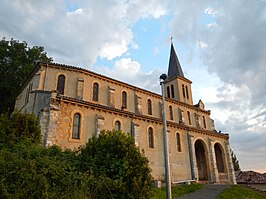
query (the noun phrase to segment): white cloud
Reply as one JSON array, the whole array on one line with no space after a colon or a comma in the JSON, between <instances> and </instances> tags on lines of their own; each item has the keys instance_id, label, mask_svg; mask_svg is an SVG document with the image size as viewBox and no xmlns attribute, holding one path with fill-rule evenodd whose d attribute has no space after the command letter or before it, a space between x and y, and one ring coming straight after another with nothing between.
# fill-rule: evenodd
<instances>
[{"instance_id":1,"label":"white cloud","mask_svg":"<svg viewBox=\"0 0 266 199\"><path fill-rule=\"evenodd\" d=\"M120 44L112 43L108 43L104 44L102 49L100 51L100 57L105 58L109 60L111 60L117 57L120 57L123 53L127 52L128 48L127 47L128 42L127 42L124 40L122 40Z\"/></svg>"},{"instance_id":2,"label":"white cloud","mask_svg":"<svg viewBox=\"0 0 266 199\"><path fill-rule=\"evenodd\" d=\"M140 71L141 66L140 65L137 61L132 61L131 58L123 58L120 60L115 62L114 67L113 66L114 71L121 75L122 76L123 76L127 79L128 77L132 77L131 78L137 75Z\"/></svg>"},{"instance_id":3,"label":"white cloud","mask_svg":"<svg viewBox=\"0 0 266 199\"><path fill-rule=\"evenodd\" d=\"M207 43L203 41L199 41L197 46L200 48L203 48L204 49L208 47Z\"/></svg>"},{"instance_id":4,"label":"white cloud","mask_svg":"<svg viewBox=\"0 0 266 199\"><path fill-rule=\"evenodd\" d=\"M135 61L130 58L123 58L115 62L112 68L106 67L101 67L93 68L100 73L124 82L131 84L135 86L155 92L160 92L160 91L159 78L158 80L159 75L163 73L164 72L160 69L156 69L156 68L149 72L145 73L141 70L141 66L139 62Z\"/></svg>"},{"instance_id":5,"label":"white cloud","mask_svg":"<svg viewBox=\"0 0 266 199\"><path fill-rule=\"evenodd\" d=\"M213 28L217 27L217 23L215 22L213 23L209 23L207 24L207 28Z\"/></svg>"},{"instance_id":6,"label":"white cloud","mask_svg":"<svg viewBox=\"0 0 266 199\"><path fill-rule=\"evenodd\" d=\"M215 8L209 7L205 9L204 12L204 13L209 15L213 15L217 14L217 11L215 10L213 9Z\"/></svg>"},{"instance_id":7,"label":"white cloud","mask_svg":"<svg viewBox=\"0 0 266 199\"><path fill-rule=\"evenodd\" d=\"M131 44L133 49L137 49L138 45L132 42L133 37L131 28L134 23L140 19L146 17L158 18L166 13L166 7L167 3L162 3L158 0L151 0L145 1L145 6L143 6L143 2L139 0L131 1L96 1L92 0L88 1L83 1L67 2L62 0L56 1L17 1L1 0L0 15L0 36L10 38L12 37L19 40L26 41L31 45L37 45L44 46L49 56L52 56L56 62L61 62L69 64L78 65L89 67L96 61L97 56L110 60L120 56L128 51L128 45ZM76 9L67 9L75 3Z\"/></svg>"}]
</instances>

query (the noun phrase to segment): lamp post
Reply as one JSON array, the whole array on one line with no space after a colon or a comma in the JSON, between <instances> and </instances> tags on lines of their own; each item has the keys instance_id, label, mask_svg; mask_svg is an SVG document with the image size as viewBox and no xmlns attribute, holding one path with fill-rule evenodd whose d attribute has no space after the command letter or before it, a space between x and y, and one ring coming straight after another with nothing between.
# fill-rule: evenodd
<instances>
[{"instance_id":1,"label":"lamp post","mask_svg":"<svg viewBox=\"0 0 266 199\"><path fill-rule=\"evenodd\" d=\"M163 129L163 135L164 149L164 153L165 171L166 189L166 198L168 199L172 199L171 188L170 170L169 163L169 158L168 145L167 130L165 114L165 96L164 91L165 81L167 77L167 75L166 74L162 74L160 77L160 83L162 91L162 111Z\"/></svg>"}]
</instances>

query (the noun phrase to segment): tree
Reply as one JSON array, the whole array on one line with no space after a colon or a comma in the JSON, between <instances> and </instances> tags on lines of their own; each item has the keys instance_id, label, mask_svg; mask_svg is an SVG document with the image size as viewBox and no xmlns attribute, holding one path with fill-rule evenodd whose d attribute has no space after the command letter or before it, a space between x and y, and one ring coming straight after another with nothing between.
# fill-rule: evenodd
<instances>
[{"instance_id":1,"label":"tree","mask_svg":"<svg viewBox=\"0 0 266 199\"><path fill-rule=\"evenodd\" d=\"M0 102L1 104L0 109L0 113L6 112L11 113L13 112L16 98L19 93L19 90L23 84L27 77L33 69L37 61L52 62L52 58L48 58L45 52L43 47L37 46L32 47L28 47L26 42L20 42L16 40L12 39L10 41L6 41L4 37L0 42L0 77L1 81L0 82Z\"/></svg>"},{"instance_id":2,"label":"tree","mask_svg":"<svg viewBox=\"0 0 266 199\"><path fill-rule=\"evenodd\" d=\"M152 193L152 181L151 170L148 165L148 159L144 156L144 152L139 150L135 145L133 138L123 132L114 130L112 131L102 131L98 137L92 137L85 146L80 149L79 155L80 163L79 162L80 170L96 177L96 178L105 177L111 180L112 183L106 184L108 191L105 196L101 190L101 196L97 196L99 198L149 198Z\"/></svg>"},{"instance_id":3,"label":"tree","mask_svg":"<svg viewBox=\"0 0 266 199\"><path fill-rule=\"evenodd\" d=\"M237 171L241 171L238 159L237 160L236 154L234 154L233 150L231 150L232 164L233 162L234 170Z\"/></svg>"}]
</instances>

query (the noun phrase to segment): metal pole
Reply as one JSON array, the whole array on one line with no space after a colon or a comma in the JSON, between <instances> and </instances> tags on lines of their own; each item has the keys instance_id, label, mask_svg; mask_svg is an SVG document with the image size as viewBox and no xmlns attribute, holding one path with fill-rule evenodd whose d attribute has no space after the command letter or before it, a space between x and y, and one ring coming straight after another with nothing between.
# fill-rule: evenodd
<instances>
[{"instance_id":1,"label":"metal pole","mask_svg":"<svg viewBox=\"0 0 266 199\"><path fill-rule=\"evenodd\" d=\"M166 198L168 199L172 199L171 188L170 170L169 163L169 158L168 145L167 130L165 114L165 107L164 103L165 99L164 88L165 79L163 79L160 83L162 90L162 110L163 128L163 133L164 149L164 153L165 171L166 189Z\"/></svg>"}]
</instances>

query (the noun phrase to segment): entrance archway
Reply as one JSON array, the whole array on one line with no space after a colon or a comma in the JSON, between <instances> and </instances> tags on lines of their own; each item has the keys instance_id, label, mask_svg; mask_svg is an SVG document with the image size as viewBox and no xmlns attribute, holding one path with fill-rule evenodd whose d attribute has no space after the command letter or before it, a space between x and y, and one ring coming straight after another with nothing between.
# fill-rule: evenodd
<instances>
[{"instance_id":1,"label":"entrance archway","mask_svg":"<svg viewBox=\"0 0 266 199\"><path fill-rule=\"evenodd\" d=\"M204 146L204 144L201 140L197 140L195 143L195 151L197 164L198 170L198 175L199 181L208 181L208 171L207 156L207 152Z\"/></svg>"},{"instance_id":2,"label":"entrance archway","mask_svg":"<svg viewBox=\"0 0 266 199\"><path fill-rule=\"evenodd\" d=\"M223 159L224 155L221 145L218 143L217 143L214 145L215 153L217 168L219 173L223 173L225 172L224 157Z\"/></svg>"}]
</instances>

